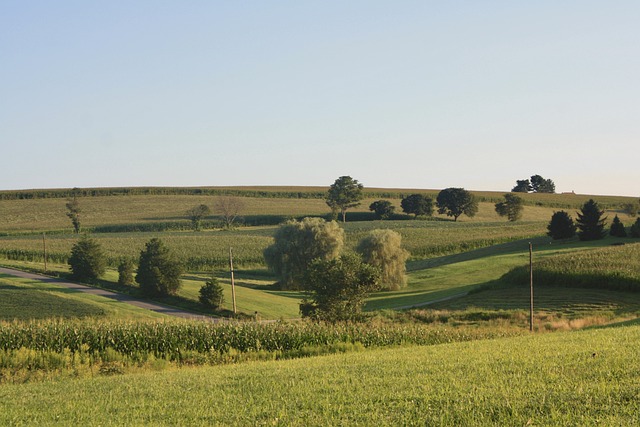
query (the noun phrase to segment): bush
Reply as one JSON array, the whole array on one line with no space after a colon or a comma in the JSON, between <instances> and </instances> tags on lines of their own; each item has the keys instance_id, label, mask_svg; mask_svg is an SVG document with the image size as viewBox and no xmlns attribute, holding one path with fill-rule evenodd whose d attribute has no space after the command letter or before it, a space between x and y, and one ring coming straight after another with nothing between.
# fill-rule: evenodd
<instances>
[{"instance_id":1,"label":"bush","mask_svg":"<svg viewBox=\"0 0 640 427\"><path fill-rule=\"evenodd\" d=\"M211 278L200 288L199 295L199 301L205 306L212 309L217 310L221 308L224 302L223 287L218 283L218 279L212 274Z\"/></svg>"},{"instance_id":2,"label":"bush","mask_svg":"<svg viewBox=\"0 0 640 427\"><path fill-rule=\"evenodd\" d=\"M123 259L118 266L118 284L123 285L129 286L134 284L134 279L133 275L134 271L134 262L128 259Z\"/></svg>"},{"instance_id":3,"label":"bush","mask_svg":"<svg viewBox=\"0 0 640 427\"><path fill-rule=\"evenodd\" d=\"M382 289L391 290L396 290L406 286L406 262L410 254L401 247L401 235L395 231L389 230L373 230L364 238L359 243L356 249L365 263L379 269L381 274L380 283Z\"/></svg>"},{"instance_id":4,"label":"bush","mask_svg":"<svg viewBox=\"0 0 640 427\"><path fill-rule=\"evenodd\" d=\"M72 272L72 278L82 281L85 280L94 280L105 273L106 265L106 258L99 243L85 235L81 240L74 244L71 250L71 255L68 261Z\"/></svg>"},{"instance_id":5,"label":"bush","mask_svg":"<svg viewBox=\"0 0 640 427\"><path fill-rule=\"evenodd\" d=\"M276 231L273 244L264 250L264 257L268 267L280 277L279 285L283 289L304 289L304 278L307 268L314 259L328 260L336 258L339 254L344 244L344 232L335 221L327 222L320 218L305 218L301 221L292 220L285 223Z\"/></svg>"},{"instance_id":6,"label":"bush","mask_svg":"<svg viewBox=\"0 0 640 427\"><path fill-rule=\"evenodd\" d=\"M311 302L305 299L300 305L301 314L305 317L332 322L341 321L356 321L362 318L361 310L369 293L379 289L379 271L375 268L362 262L359 257L353 254L348 254L335 259L327 260L316 259L309 266L306 277L306 281L311 292Z\"/></svg>"},{"instance_id":7,"label":"bush","mask_svg":"<svg viewBox=\"0 0 640 427\"><path fill-rule=\"evenodd\" d=\"M138 270L135 278L141 289L146 295L153 296L162 296L175 295L181 286L180 277L183 272L183 267L159 238L153 238L146 244L145 248L141 251Z\"/></svg>"},{"instance_id":8,"label":"bush","mask_svg":"<svg viewBox=\"0 0 640 427\"><path fill-rule=\"evenodd\" d=\"M551 236L553 240L562 239L566 239L575 236L576 232L576 226L573 221L571 217L567 212L563 211L559 211L554 213L547 227L548 231L547 235Z\"/></svg>"}]
</instances>

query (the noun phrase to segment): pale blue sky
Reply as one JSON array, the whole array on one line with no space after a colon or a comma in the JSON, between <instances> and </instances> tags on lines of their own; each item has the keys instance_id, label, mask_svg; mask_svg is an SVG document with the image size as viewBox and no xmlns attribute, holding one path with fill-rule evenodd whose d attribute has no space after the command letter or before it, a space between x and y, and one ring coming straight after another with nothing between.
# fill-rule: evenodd
<instances>
[{"instance_id":1,"label":"pale blue sky","mask_svg":"<svg viewBox=\"0 0 640 427\"><path fill-rule=\"evenodd\" d=\"M289 185L329 185L340 175L350 175L369 187L440 188L454 186L477 190L507 191L519 180L537 174L554 180L558 191L637 196L640 177L640 1L277 1L0 1L0 189L130 186Z\"/></svg>"}]
</instances>

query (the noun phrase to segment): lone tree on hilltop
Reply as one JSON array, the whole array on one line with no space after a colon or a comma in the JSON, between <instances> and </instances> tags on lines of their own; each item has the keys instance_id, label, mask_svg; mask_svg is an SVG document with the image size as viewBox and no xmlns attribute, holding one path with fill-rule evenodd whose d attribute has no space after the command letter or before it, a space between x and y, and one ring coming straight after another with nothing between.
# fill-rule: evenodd
<instances>
[{"instance_id":1,"label":"lone tree on hilltop","mask_svg":"<svg viewBox=\"0 0 640 427\"><path fill-rule=\"evenodd\" d=\"M405 287L407 283L406 272L406 262L409 256L409 252L402 248L402 238L400 234L391 230L373 230L359 242L356 250L361 256L364 262L380 270L380 285L382 289L391 290L396 290Z\"/></svg>"},{"instance_id":2,"label":"lone tree on hilltop","mask_svg":"<svg viewBox=\"0 0 640 427\"><path fill-rule=\"evenodd\" d=\"M474 217L478 210L478 205L472 193L462 188L447 188L439 192L436 201L439 213L454 217L454 221L457 221L458 217L463 214L469 217Z\"/></svg>"},{"instance_id":3,"label":"lone tree on hilltop","mask_svg":"<svg viewBox=\"0 0 640 427\"><path fill-rule=\"evenodd\" d=\"M341 176L329 188L326 200L327 205L332 209L332 212L340 212L342 217L342 222L346 222L346 213L347 209L358 206L363 197L363 185L349 176Z\"/></svg>"},{"instance_id":4,"label":"lone tree on hilltop","mask_svg":"<svg viewBox=\"0 0 640 427\"><path fill-rule=\"evenodd\" d=\"M169 249L165 246L161 240L157 238L153 238L146 244L144 249L140 253L139 265L135 279L143 293L149 296L167 296L176 294L181 285L180 278L183 272L183 267L176 259Z\"/></svg>"},{"instance_id":5,"label":"lone tree on hilltop","mask_svg":"<svg viewBox=\"0 0 640 427\"><path fill-rule=\"evenodd\" d=\"M344 244L344 232L335 221L328 222L321 218L305 218L301 221L292 220L285 223L277 230L274 236L274 243L264 250L265 261L270 270L279 276L279 285L281 289L303 289L305 271L314 259L329 260L338 257Z\"/></svg>"},{"instance_id":6,"label":"lone tree on hilltop","mask_svg":"<svg viewBox=\"0 0 640 427\"><path fill-rule=\"evenodd\" d=\"M512 188L511 192L518 192L527 193L532 191L533 189L532 187L529 179L524 179L526 180L517 180L516 184L517 185Z\"/></svg>"},{"instance_id":7,"label":"lone tree on hilltop","mask_svg":"<svg viewBox=\"0 0 640 427\"><path fill-rule=\"evenodd\" d=\"M547 227L548 232L547 234L555 240L562 239L567 239L575 236L577 228L572 218L567 212L563 211L559 211L554 213Z\"/></svg>"},{"instance_id":8,"label":"lone tree on hilltop","mask_svg":"<svg viewBox=\"0 0 640 427\"><path fill-rule=\"evenodd\" d=\"M195 231L200 231L201 227L201 222L206 216L210 214L210 209L207 205L201 204L188 210L186 213L192 224L192 229Z\"/></svg>"},{"instance_id":9,"label":"lone tree on hilltop","mask_svg":"<svg viewBox=\"0 0 640 427\"><path fill-rule=\"evenodd\" d=\"M72 272L72 278L81 281L96 279L105 273L106 265L106 258L99 243L95 240L85 236L72 246L71 253L68 263Z\"/></svg>"},{"instance_id":10,"label":"lone tree on hilltop","mask_svg":"<svg viewBox=\"0 0 640 427\"><path fill-rule=\"evenodd\" d=\"M395 208L390 201L386 200L379 200L374 202L369 206L369 210L374 212L377 218L383 220L390 218L394 214Z\"/></svg>"},{"instance_id":11,"label":"lone tree on hilltop","mask_svg":"<svg viewBox=\"0 0 640 427\"><path fill-rule=\"evenodd\" d=\"M624 224L621 221L618 216L619 215L615 215L610 230L610 235L616 237L627 237L627 235Z\"/></svg>"},{"instance_id":12,"label":"lone tree on hilltop","mask_svg":"<svg viewBox=\"0 0 640 427\"><path fill-rule=\"evenodd\" d=\"M545 179L539 175L532 175L531 178L531 184L533 191L537 193L555 193L555 186L554 182L550 179Z\"/></svg>"},{"instance_id":13,"label":"lone tree on hilltop","mask_svg":"<svg viewBox=\"0 0 640 427\"><path fill-rule=\"evenodd\" d=\"M81 209L78 201L75 195L74 195L73 199L68 199L66 205L68 211L66 214L71 220L72 224L74 228L74 231L77 235L80 231L81 225L80 221L80 217Z\"/></svg>"},{"instance_id":14,"label":"lone tree on hilltop","mask_svg":"<svg viewBox=\"0 0 640 427\"><path fill-rule=\"evenodd\" d=\"M576 220L579 231L578 233L580 240L585 241L601 239L607 234L604 230L606 223L606 217L603 219L604 210L600 210L599 206L592 198L583 205L582 210L578 214L578 219Z\"/></svg>"},{"instance_id":15,"label":"lone tree on hilltop","mask_svg":"<svg viewBox=\"0 0 640 427\"><path fill-rule=\"evenodd\" d=\"M507 192L504 196L505 200L501 202L495 204L495 209L499 216L506 216L508 220L514 222L521 218L524 205L524 202L522 198L516 195Z\"/></svg>"},{"instance_id":16,"label":"lone tree on hilltop","mask_svg":"<svg viewBox=\"0 0 640 427\"><path fill-rule=\"evenodd\" d=\"M421 216L431 216L433 213L433 199L423 194L411 194L401 200L401 206L404 213L410 214L414 214L416 217Z\"/></svg>"},{"instance_id":17,"label":"lone tree on hilltop","mask_svg":"<svg viewBox=\"0 0 640 427\"><path fill-rule=\"evenodd\" d=\"M300 305L300 310L303 317L332 322L343 321L357 321L362 319L362 308L366 298L370 293L379 289L379 270L366 264L355 254L346 254L338 258L329 260L316 259L309 266L305 279L309 289L311 300L305 299Z\"/></svg>"}]
</instances>

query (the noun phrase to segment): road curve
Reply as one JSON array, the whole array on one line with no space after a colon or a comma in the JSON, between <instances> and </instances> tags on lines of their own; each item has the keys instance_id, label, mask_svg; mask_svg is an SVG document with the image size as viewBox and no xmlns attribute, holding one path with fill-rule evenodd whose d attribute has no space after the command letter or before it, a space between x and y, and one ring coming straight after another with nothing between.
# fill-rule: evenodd
<instances>
[{"instance_id":1,"label":"road curve","mask_svg":"<svg viewBox=\"0 0 640 427\"><path fill-rule=\"evenodd\" d=\"M167 315L188 319L208 321L215 323L221 321L221 319L193 313L181 310L176 308L142 300L126 295L84 285L65 281L46 276L26 272L2 267L0 267L0 274L3 274L26 279L38 281L45 283L52 284L77 291L100 296L138 307Z\"/></svg>"}]
</instances>

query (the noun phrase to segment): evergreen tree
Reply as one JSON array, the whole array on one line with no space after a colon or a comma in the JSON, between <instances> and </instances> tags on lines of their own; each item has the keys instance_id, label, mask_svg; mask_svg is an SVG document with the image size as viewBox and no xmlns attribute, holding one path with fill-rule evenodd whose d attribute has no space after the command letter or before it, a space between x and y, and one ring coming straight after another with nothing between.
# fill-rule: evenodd
<instances>
[{"instance_id":1,"label":"evergreen tree","mask_svg":"<svg viewBox=\"0 0 640 427\"><path fill-rule=\"evenodd\" d=\"M132 260L128 259L123 259L118 266L118 274L119 272L118 283L121 285L133 285L134 283L133 272L134 274L134 264Z\"/></svg>"},{"instance_id":2,"label":"evergreen tree","mask_svg":"<svg viewBox=\"0 0 640 427\"><path fill-rule=\"evenodd\" d=\"M598 203L591 199L584 204L581 210L578 214L578 219L576 220L579 231L578 233L580 240L585 241L601 239L607 234L604 230L606 223L606 217L603 218L604 210L600 210Z\"/></svg>"},{"instance_id":3,"label":"evergreen tree","mask_svg":"<svg viewBox=\"0 0 640 427\"><path fill-rule=\"evenodd\" d=\"M630 228L630 237L637 238L639 238L640 236L640 218L637 218L635 222Z\"/></svg>"},{"instance_id":4,"label":"evergreen tree","mask_svg":"<svg viewBox=\"0 0 640 427\"><path fill-rule=\"evenodd\" d=\"M181 286L180 277L183 272L183 267L175 258L169 249L165 246L161 240L157 238L153 238L145 245L145 249L141 251L138 270L135 278L141 289L146 295L153 296L162 296L175 295Z\"/></svg>"},{"instance_id":5,"label":"evergreen tree","mask_svg":"<svg viewBox=\"0 0 640 427\"><path fill-rule=\"evenodd\" d=\"M199 295L199 301L207 307L217 310L221 308L224 301L223 288L219 283L217 278L212 274L210 279L200 288Z\"/></svg>"},{"instance_id":6,"label":"evergreen tree","mask_svg":"<svg viewBox=\"0 0 640 427\"><path fill-rule=\"evenodd\" d=\"M106 258L99 243L95 240L84 235L78 242L74 244L71 250L71 255L68 261L72 272L72 278L82 281L87 280L93 280L104 274L106 267Z\"/></svg>"},{"instance_id":7,"label":"evergreen tree","mask_svg":"<svg viewBox=\"0 0 640 427\"><path fill-rule=\"evenodd\" d=\"M547 227L548 231L547 235L551 236L553 240L562 239L566 239L575 236L576 232L576 226L573 221L571 217L567 212L563 211L559 211L554 213Z\"/></svg>"},{"instance_id":8,"label":"evergreen tree","mask_svg":"<svg viewBox=\"0 0 640 427\"><path fill-rule=\"evenodd\" d=\"M627 235L624 224L621 221L617 215L613 218L612 224L610 230L610 235L616 237L627 237Z\"/></svg>"}]
</instances>

